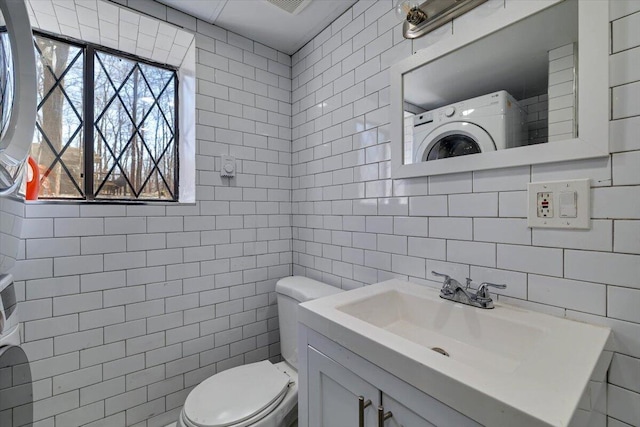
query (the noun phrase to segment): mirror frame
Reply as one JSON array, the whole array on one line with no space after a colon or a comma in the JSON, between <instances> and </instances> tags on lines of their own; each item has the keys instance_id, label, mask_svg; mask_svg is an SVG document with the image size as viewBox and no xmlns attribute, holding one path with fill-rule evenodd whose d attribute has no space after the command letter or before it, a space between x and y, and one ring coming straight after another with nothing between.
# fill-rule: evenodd
<instances>
[{"instance_id":1,"label":"mirror frame","mask_svg":"<svg viewBox=\"0 0 640 427\"><path fill-rule=\"evenodd\" d=\"M552 6L564 0L544 0L526 1L510 1L499 11L482 19L478 25L457 28L453 35L393 65L390 70L391 96L390 116L391 122L391 175L393 179L435 175L582 159L609 156L610 93L609 84L609 15L608 2L603 0L587 1L578 1L578 138L520 147L479 154L411 164L403 164L404 126L403 75L411 71Z\"/></svg>"},{"instance_id":2,"label":"mirror frame","mask_svg":"<svg viewBox=\"0 0 640 427\"><path fill-rule=\"evenodd\" d=\"M31 146L36 121L37 99L37 76L32 31L26 5L23 1L0 0L0 8L6 22L12 53L14 71L14 96L10 119L4 137L0 142L0 168L3 168L13 176L13 182L6 187L0 186L0 195L9 194L18 188L22 180L22 170Z\"/></svg>"}]
</instances>

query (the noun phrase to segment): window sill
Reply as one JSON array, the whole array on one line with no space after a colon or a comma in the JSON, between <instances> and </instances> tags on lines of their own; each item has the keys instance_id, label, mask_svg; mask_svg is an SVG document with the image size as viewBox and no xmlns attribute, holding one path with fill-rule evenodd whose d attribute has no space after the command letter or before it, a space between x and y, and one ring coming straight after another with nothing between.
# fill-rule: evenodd
<instances>
[{"instance_id":1,"label":"window sill","mask_svg":"<svg viewBox=\"0 0 640 427\"><path fill-rule=\"evenodd\" d=\"M103 205L107 206L111 205L152 206L195 206L197 202L149 201L121 200L78 200L62 199L58 200L54 199L25 200L24 198L16 196L12 196L11 199L25 203L25 205L80 205L78 206L86 205Z\"/></svg>"}]
</instances>

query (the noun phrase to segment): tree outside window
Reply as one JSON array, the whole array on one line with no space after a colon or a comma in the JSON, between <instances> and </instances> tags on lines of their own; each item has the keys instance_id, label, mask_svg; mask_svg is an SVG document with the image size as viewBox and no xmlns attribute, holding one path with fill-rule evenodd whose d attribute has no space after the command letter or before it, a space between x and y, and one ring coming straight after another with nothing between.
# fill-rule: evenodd
<instances>
[{"instance_id":1,"label":"tree outside window","mask_svg":"<svg viewBox=\"0 0 640 427\"><path fill-rule=\"evenodd\" d=\"M177 178L178 174L176 96L177 76L175 70L96 47L69 42L38 34L34 37L38 63L38 114L31 155L39 165L41 181L39 198L54 198L100 200L177 200Z\"/></svg>"}]
</instances>

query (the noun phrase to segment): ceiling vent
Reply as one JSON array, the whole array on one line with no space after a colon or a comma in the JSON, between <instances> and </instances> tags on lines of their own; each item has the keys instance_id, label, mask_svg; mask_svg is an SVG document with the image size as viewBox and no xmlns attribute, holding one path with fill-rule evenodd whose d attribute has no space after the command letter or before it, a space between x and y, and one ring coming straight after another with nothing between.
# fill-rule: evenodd
<instances>
[{"instance_id":1,"label":"ceiling vent","mask_svg":"<svg viewBox=\"0 0 640 427\"><path fill-rule=\"evenodd\" d=\"M265 0L268 2L285 11L290 14L295 15L299 14L312 0Z\"/></svg>"}]
</instances>

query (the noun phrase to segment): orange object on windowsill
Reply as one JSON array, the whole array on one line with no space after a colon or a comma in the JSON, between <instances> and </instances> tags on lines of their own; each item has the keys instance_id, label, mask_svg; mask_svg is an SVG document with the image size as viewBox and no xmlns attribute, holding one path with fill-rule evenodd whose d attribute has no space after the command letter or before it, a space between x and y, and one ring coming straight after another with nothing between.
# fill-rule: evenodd
<instances>
[{"instance_id":1,"label":"orange object on windowsill","mask_svg":"<svg viewBox=\"0 0 640 427\"><path fill-rule=\"evenodd\" d=\"M35 160L30 156L28 157L27 172L26 196L26 200L37 200L40 186L40 175L39 166Z\"/></svg>"}]
</instances>

